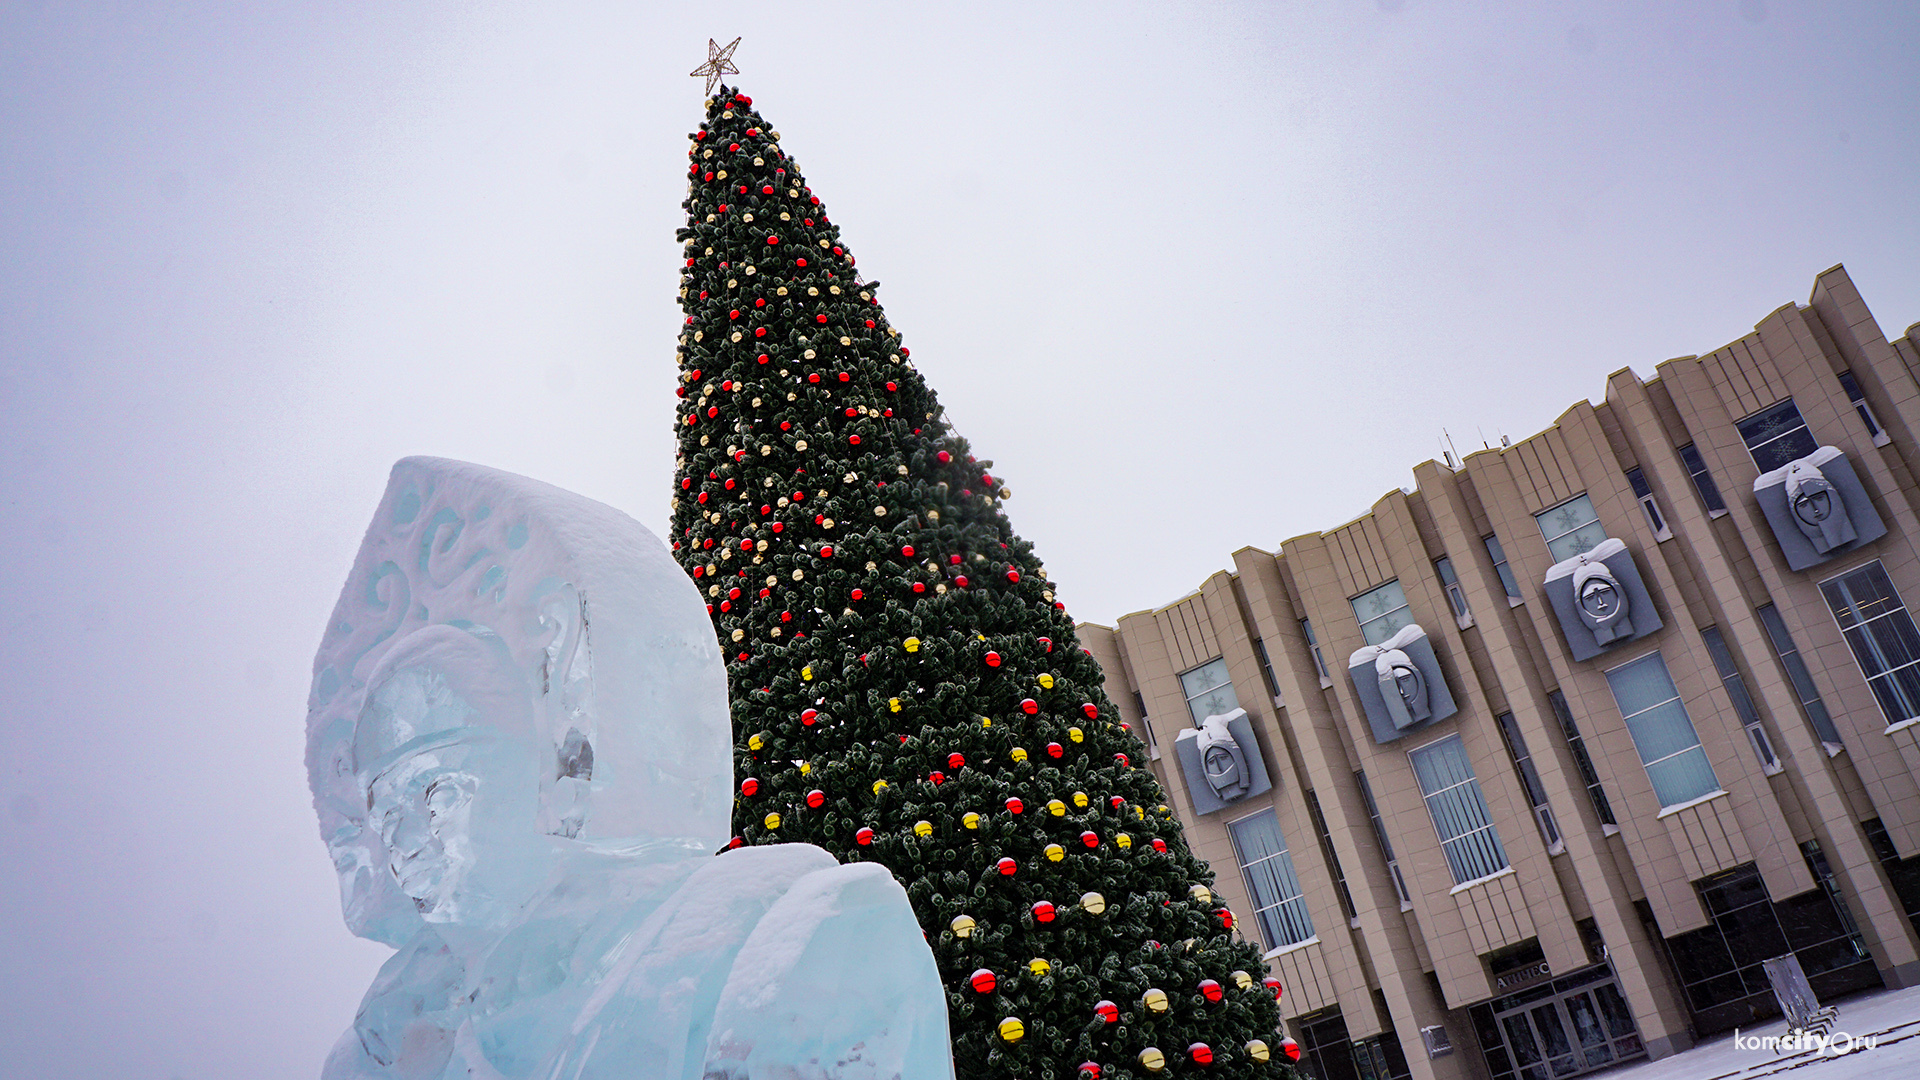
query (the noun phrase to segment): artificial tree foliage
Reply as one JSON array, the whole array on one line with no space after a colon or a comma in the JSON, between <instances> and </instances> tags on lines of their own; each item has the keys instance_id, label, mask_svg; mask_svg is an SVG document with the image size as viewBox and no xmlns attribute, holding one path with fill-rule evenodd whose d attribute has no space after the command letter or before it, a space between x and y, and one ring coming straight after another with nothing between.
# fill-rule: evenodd
<instances>
[{"instance_id":1,"label":"artificial tree foliage","mask_svg":"<svg viewBox=\"0 0 1920 1080\"><path fill-rule=\"evenodd\" d=\"M749 98L721 85L691 143L684 256L672 548L707 599L729 669L736 747L736 843L814 842L844 860L880 861L906 887L946 983L956 1064L962 1078L1292 1076L1277 1030L1277 985L1210 889L1214 874L1192 854L1137 741L1119 719L1039 561L1002 512L1009 489L952 429L823 205Z\"/></svg>"}]
</instances>

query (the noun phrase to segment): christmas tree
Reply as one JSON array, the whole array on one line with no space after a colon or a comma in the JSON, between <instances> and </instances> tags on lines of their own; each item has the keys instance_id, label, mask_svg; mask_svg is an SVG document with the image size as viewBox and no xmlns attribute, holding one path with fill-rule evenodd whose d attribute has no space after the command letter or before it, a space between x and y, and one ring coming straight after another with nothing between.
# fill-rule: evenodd
<instances>
[{"instance_id":1,"label":"christmas tree","mask_svg":"<svg viewBox=\"0 0 1920 1080\"><path fill-rule=\"evenodd\" d=\"M956 1067L961 1078L1293 1076L1276 1046L1278 982L1266 978L1259 948L1235 937L1233 913L1211 895L1212 871L1192 854L1154 776L1132 760L1142 750L1104 695L1101 668L1085 653L1032 548L1013 532L1001 508L1009 489L950 427L823 205L749 98L721 85L692 141L682 291L681 381L672 535L675 553L707 598L730 673L739 788L735 843L811 842L842 859L882 862L907 889L947 986Z\"/></svg>"}]
</instances>

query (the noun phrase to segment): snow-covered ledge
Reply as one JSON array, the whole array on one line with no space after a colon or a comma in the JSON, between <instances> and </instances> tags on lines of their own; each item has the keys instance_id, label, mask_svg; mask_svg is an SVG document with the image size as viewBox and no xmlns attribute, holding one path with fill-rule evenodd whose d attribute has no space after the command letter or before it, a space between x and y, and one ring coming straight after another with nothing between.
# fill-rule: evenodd
<instances>
[{"instance_id":1,"label":"snow-covered ledge","mask_svg":"<svg viewBox=\"0 0 1920 1080\"><path fill-rule=\"evenodd\" d=\"M1450 891L1450 895L1456 895L1464 891L1515 873L1513 867L1509 866L1494 873L1462 883L1453 887Z\"/></svg>"},{"instance_id":2,"label":"snow-covered ledge","mask_svg":"<svg viewBox=\"0 0 1920 1080\"><path fill-rule=\"evenodd\" d=\"M1920 717L1915 717L1890 725L1884 729L1884 734L1891 736L1897 732L1913 727L1920 724Z\"/></svg>"},{"instance_id":3,"label":"snow-covered ledge","mask_svg":"<svg viewBox=\"0 0 1920 1080\"><path fill-rule=\"evenodd\" d=\"M1268 951L1263 956L1263 960L1268 960L1297 951L1301 950L1309 946L1318 944L1320 939L1315 935L1304 940Z\"/></svg>"},{"instance_id":4,"label":"snow-covered ledge","mask_svg":"<svg viewBox=\"0 0 1920 1080\"><path fill-rule=\"evenodd\" d=\"M1691 808L1702 805L1715 799L1726 796L1727 792L1723 789L1717 789L1694 799L1665 808L1656 816L1662 819Z\"/></svg>"}]
</instances>

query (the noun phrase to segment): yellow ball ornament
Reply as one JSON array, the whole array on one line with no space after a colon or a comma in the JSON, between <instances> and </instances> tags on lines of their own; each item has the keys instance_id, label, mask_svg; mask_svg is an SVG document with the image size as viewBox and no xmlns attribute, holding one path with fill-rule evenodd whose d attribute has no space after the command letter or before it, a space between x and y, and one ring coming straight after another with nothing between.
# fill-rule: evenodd
<instances>
[{"instance_id":1,"label":"yellow ball ornament","mask_svg":"<svg viewBox=\"0 0 1920 1080\"><path fill-rule=\"evenodd\" d=\"M1037 678L1039 685L1045 689L1052 689L1055 684L1055 680L1051 674L1042 672Z\"/></svg>"},{"instance_id":2,"label":"yellow ball ornament","mask_svg":"<svg viewBox=\"0 0 1920 1080\"><path fill-rule=\"evenodd\" d=\"M965 939L970 937L976 926L976 921L971 917L963 914L955 917L950 924L950 929L956 937Z\"/></svg>"},{"instance_id":3,"label":"yellow ball ornament","mask_svg":"<svg viewBox=\"0 0 1920 1080\"><path fill-rule=\"evenodd\" d=\"M765 744L761 734L756 733L748 738L748 746L750 750L757 751L763 749Z\"/></svg>"},{"instance_id":4,"label":"yellow ball ornament","mask_svg":"<svg viewBox=\"0 0 1920 1080\"><path fill-rule=\"evenodd\" d=\"M914 823L913 830L916 836L924 838L932 835L933 827L929 821L921 820Z\"/></svg>"},{"instance_id":5,"label":"yellow ball ornament","mask_svg":"<svg viewBox=\"0 0 1920 1080\"><path fill-rule=\"evenodd\" d=\"M1106 910L1107 904L1102 894L1095 892L1086 892L1080 899L1080 905L1082 909L1093 915L1101 915Z\"/></svg>"},{"instance_id":6,"label":"yellow ball ornament","mask_svg":"<svg viewBox=\"0 0 1920 1080\"><path fill-rule=\"evenodd\" d=\"M804 682L813 680L813 670L810 665L805 665L801 671L801 676Z\"/></svg>"},{"instance_id":7,"label":"yellow ball ornament","mask_svg":"<svg viewBox=\"0 0 1920 1080\"><path fill-rule=\"evenodd\" d=\"M1064 802L1058 799L1052 799L1047 804L1047 808L1053 816L1064 816L1067 811L1067 807Z\"/></svg>"},{"instance_id":8,"label":"yellow ball ornament","mask_svg":"<svg viewBox=\"0 0 1920 1080\"><path fill-rule=\"evenodd\" d=\"M781 823L781 816L776 812L769 812L763 820L763 824L767 829L772 830L778 829Z\"/></svg>"},{"instance_id":9,"label":"yellow ball ornament","mask_svg":"<svg viewBox=\"0 0 1920 1080\"><path fill-rule=\"evenodd\" d=\"M1057 862L1064 860L1064 850L1062 846L1056 843L1052 843L1047 845L1044 849L1045 856L1051 861Z\"/></svg>"},{"instance_id":10,"label":"yellow ball ornament","mask_svg":"<svg viewBox=\"0 0 1920 1080\"><path fill-rule=\"evenodd\" d=\"M889 707L891 712L897 713L902 710L902 704L899 698L889 698Z\"/></svg>"},{"instance_id":11,"label":"yellow ball ornament","mask_svg":"<svg viewBox=\"0 0 1920 1080\"><path fill-rule=\"evenodd\" d=\"M981 820L980 815L976 812L969 811L962 816L962 823L965 828L970 830L974 830L978 828Z\"/></svg>"},{"instance_id":12,"label":"yellow ball ornament","mask_svg":"<svg viewBox=\"0 0 1920 1080\"><path fill-rule=\"evenodd\" d=\"M1141 1002L1144 1008L1153 1013L1165 1013L1169 1007L1169 1000L1165 992L1157 988L1150 988L1142 994Z\"/></svg>"},{"instance_id":13,"label":"yellow ball ornament","mask_svg":"<svg viewBox=\"0 0 1920 1080\"><path fill-rule=\"evenodd\" d=\"M1145 814L1143 807L1136 805L1133 808L1136 814L1137 820L1144 820Z\"/></svg>"},{"instance_id":14,"label":"yellow ball ornament","mask_svg":"<svg viewBox=\"0 0 1920 1080\"><path fill-rule=\"evenodd\" d=\"M1025 1031L1023 1022L1018 1017L1008 1017L1000 1022L997 1028L997 1033L1002 1040L1010 1044L1016 1043L1024 1037Z\"/></svg>"},{"instance_id":15,"label":"yellow ball ornament","mask_svg":"<svg viewBox=\"0 0 1920 1080\"><path fill-rule=\"evenodd\" d=\"M801 771L802 775L810 775L811 767L809 762L803 760L798 763L799 770Z\"/></svg>"},{"instance_id":16,"label":"yellow ball ornament","mask_svg":"<svg viewBox=\"0 0 1920 1080\"><path fill-rule=\"evenodd\" d=\"M907 652L914 653L919 650L921 643L919 639L915 637L908 637L903 642L903 646Z\"/></svg>"},{"instance_id":17,"label":"yellow ball ornament","mask_svg":"<svg viewBox=\"0 0 1920 1080\"><path fill-rule=\"evenodd\" d=\"M1138 1059L1142 1067L1152 1072L1159 1072L1165 1068L1166 1060L1162 1052L1154 1047L1149 1047L1139 1052Z\"/></svg>"},{"instance_id":18,"label":"yellow ball ornament","mask_svg":"<svg viewBox=\"0 0 1920 1080\"><path fill-rule=\"evenodd\" d=\"M1244 1048L1249 1057L1256 1062L1267 1062L1270 1058L1270 1050L1267 1044L1259 1039L1254 1039L1245 1044Z\"/></svg>"},{"instance_id":19,"label":"yellow ball ornament","mask_svg":"<svg viewBox=\"0 0 1920 1080\"><path fill-rule=\"evenodd\" d=\"M1014 762L1019 763L1025 762L1028 758L1027 752L1022 747L1014 747L1010 753L1010 757Z\"/></svg>"},{"instance_id":20,"label":"yellow ball ornament","mask_svg":"<svg viewBox=\"0 0 1920 1080\"><path fill-rule=\"evenodd\" d=\"M1051 964L1045 958L1034 958L1029 963L1028 967L1030 972L1035 976L1043 976L1049 974L1051 970Z\"/></svg>"},{"instance_id":21,"label":"yellow ball ornament","mask_svg":"<svg viewBox=\"0 0 1920 1080\"><path fill-rule=\"evenodd\" d=\"M1084 791L1075 791L1072 796L1075 807L1080 808L1086 808L1089 804L1089 797Z\"/></svg>"},{"instance_id":22,"label":"yellow ball ornament","mask_svg":"<svg viewBox=\"0 0 1920 1080\"><path fill-rule=\"evenodd\" d=\"M1076 726L1069 728L1069 734L1070 740L1076 743L1084 741L1084 731L1080 728Z\"/></svg>"},{"instance_id":23,"label":"yellow ball ornament","mask_svg":"<svg viewBox=\"0 0 1920 1080\"><path fill-rule=\"evenodd\" d=\"M872 787L873 794L877 796L880 792L889 786L883 778L875 781Z\"/></svg>"},{"instance_id":24,"label":"yellow ball ornament","mask_svg":"<svg viewBox=\"0 0 1920 1080\"><path fill-rule=\"evenodd\" d=\"M1132 840L1129 834L1123 832L1117 834L1114 838L1115 845L1124 851L1131 848Z\"/></svg>"}]
</instances>

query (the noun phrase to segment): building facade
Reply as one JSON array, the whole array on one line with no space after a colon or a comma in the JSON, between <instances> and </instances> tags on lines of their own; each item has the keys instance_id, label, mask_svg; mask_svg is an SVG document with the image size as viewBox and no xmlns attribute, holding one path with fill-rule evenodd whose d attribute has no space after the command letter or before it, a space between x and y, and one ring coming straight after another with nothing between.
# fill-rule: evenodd
<instances>
[{"instance_id":1,"label":"building facade","mask_svg":"<svg viewBox=\"0 0 1920 1080\"><path fill-rule=\"evenodd\" d=\"M1920 602L1920 325L1889 343L1841 267L1818 276L1809 304L1780 307L1746 336L1708 355L1667 361L1645 382L1626 369L1609 377L1604 404L1579 403L1547 430L1510 446L1415 468L1416 490L1390 492L1355 522L1286 541L1277 554L1246 547L1192 596L1081 631L1186 827L1248 935L1265 943L1289 1028L1318 1078L1557 1079L1687 1048L1695 1039L1777 1014L1762 960L1791 954L1821 999L1920 982L1920 631L1905 601Z\"/></svg>"}]
</instances>

